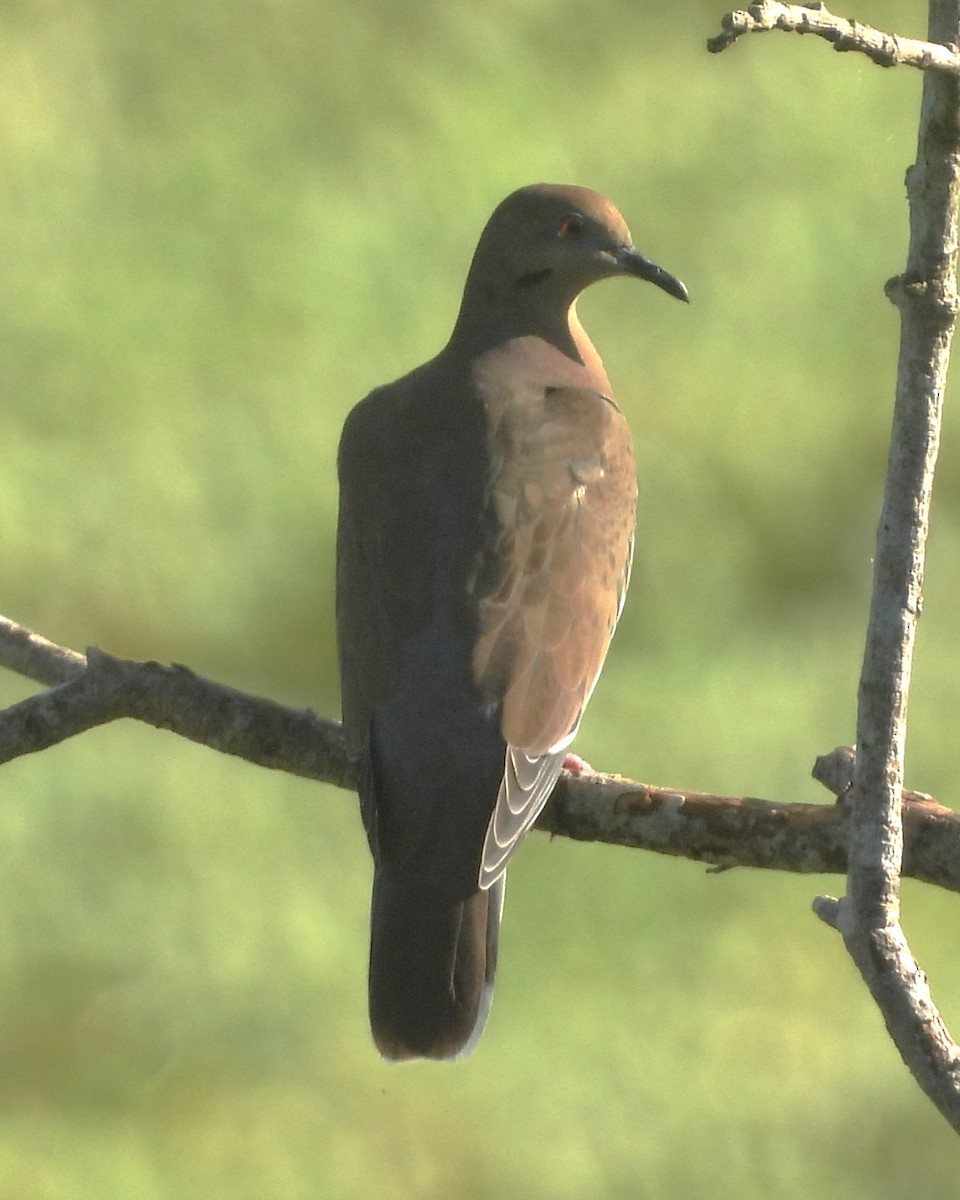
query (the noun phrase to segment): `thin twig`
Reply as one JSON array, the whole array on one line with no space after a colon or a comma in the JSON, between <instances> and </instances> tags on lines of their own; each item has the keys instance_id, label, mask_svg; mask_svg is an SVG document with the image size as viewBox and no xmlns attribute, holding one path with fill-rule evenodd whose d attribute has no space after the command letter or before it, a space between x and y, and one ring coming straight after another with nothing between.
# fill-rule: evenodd
<instances>
[{"instance_id":1,"label":"thin twig","mask_svg":"<svg viewBox=\"0 0 960 1200\"><path fill-rule=\"evenodd\" d=\"M924 70L936 70L960 75L960 54L956 45L917 40L889 34L859 22L835 16L822 3L788 4L764 0L745 9L726 13L721 20L723 32L708 40L707 49L715 54L726 49L743 35L779 30L801 34L810 33L825 39L839 52L852 51L862 53L878 65L885 67L905 65Z\"/></svg>"}]
</instances>

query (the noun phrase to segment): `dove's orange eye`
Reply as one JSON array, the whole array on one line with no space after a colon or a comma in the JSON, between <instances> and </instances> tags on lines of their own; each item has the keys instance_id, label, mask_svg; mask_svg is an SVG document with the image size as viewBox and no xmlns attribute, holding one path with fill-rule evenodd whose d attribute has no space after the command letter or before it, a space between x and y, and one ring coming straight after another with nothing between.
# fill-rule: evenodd
<instances>
[{"instance_id":1,"label":"dove's orange eye","mask_svg":"<svg viewBox=\"0 0 960 1200\"><path fill-rule=\"evenodd\" d=\"M584 220L579 214L572 214L563 218L558 228L558 233L560 237L568 240L573 240L579 238L582 234L584 230Z\"/></svg>"}]
</instances>

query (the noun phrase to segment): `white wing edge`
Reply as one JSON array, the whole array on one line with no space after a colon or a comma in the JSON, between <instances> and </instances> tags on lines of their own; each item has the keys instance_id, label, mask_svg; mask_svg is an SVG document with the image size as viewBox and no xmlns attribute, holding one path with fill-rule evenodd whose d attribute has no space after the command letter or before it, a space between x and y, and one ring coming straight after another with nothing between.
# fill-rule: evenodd
<instances>
[{"instance_id":1,"label":"white wing edge","mask_svg":"<svg viewBox=\"0 0 960 1200\"><path fill-rule=\"evenodd\" d=\"M521 749L508 744L505 756L505 767L495 807L486 832L478 881L480 889L490 889L503 875L510 858L545 805L561 772L567 749L579 729L579 721L577 727L543 754L531 756Z\"/></svg>"}]
</instances>

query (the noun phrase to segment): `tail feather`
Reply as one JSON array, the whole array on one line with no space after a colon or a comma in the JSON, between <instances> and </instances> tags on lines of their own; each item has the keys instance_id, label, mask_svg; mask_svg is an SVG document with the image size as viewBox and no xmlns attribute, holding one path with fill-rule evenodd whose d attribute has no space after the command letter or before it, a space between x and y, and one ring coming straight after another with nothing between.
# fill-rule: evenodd
<instances>
[{"instance_id":1,"label":"tail feather","mask_svg":"<svg viewBox=\"0 0 960 1200\"><path fill-rule=\"evenodd\" d=\"M373 887L369 984L370 1024L379 1052L390 1061L414 1058L454 1059L468 1054L480 1036L490 1008L496 964L504 880L502 876L489 890L479 891L464 901L454 901L428 889L411 889L376 873Z\"/></svg>"}]
</instances>

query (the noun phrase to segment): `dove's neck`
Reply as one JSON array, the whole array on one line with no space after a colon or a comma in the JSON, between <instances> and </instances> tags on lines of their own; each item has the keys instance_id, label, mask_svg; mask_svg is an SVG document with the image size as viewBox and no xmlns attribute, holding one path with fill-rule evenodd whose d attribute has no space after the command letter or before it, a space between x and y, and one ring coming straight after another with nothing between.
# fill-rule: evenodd
<instances>
[{"instance_id":1,"label":"dove's neck","mask_svg":"<svg viewBox=\"0 0 960 1200\"><path fill-rule=\"evenodd\" d=\"M518 339L539 339L602 380L606 378L599 355L579 321L576 309L576 298L553 297L545 304L543 295L529 295L527 289L514 287L508 290L485 288L481 281L469 281L457 322L446 351L471 357ZM538 292L533 286L529 292Z\"/></svg>"}]
</instances>

